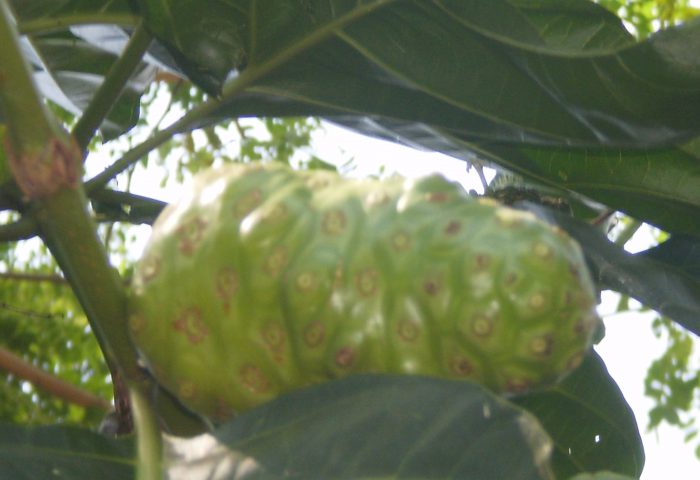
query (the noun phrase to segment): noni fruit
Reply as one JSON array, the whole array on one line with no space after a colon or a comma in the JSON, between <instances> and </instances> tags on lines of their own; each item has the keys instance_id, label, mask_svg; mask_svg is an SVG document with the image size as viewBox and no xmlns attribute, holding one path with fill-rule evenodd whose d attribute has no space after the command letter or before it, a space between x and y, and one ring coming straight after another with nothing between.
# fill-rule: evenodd
<instances>
[{"instance_id":1,"label":"noni fruit","mask_svg":"<svg viewBox=\"0 0 700 480\"><path fill-rule=\"evenodd\" d=\"M177 203L168 206L154 224L152 236L135 273L131 290L129 326L135 342L158 381L194 411L219 420L303 386L356 373L403 373L473 380L499 392L520 392L554 383L580 364L599 320L595 312L595 294L579 246L562 231L544 223L530 214L505 207L491 200L472 198L458 185L436 175L417 180L348 180L326 171L298 172L279 164L230 165L199 174Z\"/></svg>"}]
</instances>

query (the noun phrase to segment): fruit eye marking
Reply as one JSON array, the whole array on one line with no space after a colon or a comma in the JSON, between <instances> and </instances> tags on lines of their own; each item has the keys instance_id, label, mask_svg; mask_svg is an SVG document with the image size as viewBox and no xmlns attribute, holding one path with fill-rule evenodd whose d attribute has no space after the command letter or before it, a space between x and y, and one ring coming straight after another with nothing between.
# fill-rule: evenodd
<instances>
[{"instance_id":1,"label":"fruit eye marking","mask_svg":"<svg viewBox=\"0 0 700 480\"><path fill-rule=\"evenodd\" d=\"M409 235L404 232L398 232L392 237L391 242L393 249L398 252L405 251L410 245L411 241Z\"/></svg>"},{"instance_id":2,"label":"fruit eye marking","mask_svg":"<svg viewBox=\"0 0 700 480\"><path fill-rule=\"evenodd\" d=\"M258 188L249 192L240 198L235 204L233 209L234 217L237 218L241 218L245 216L258 206L259 206L262 200L262 194Z\"/></svg>"},{"instance_id":3,"label":"fruit eye marking","mask_svg":"<svg viewBox=\"0 0 700 480\"><path fill-rule=\"evenodd\" d=\"M518 282L519 277L517 273L515 272L511 272L507 274L506 275L504 279L504 284L507 286L511 286Z\"/></svg>"},{"instance_id":4,"label":"fruit eye marking","mask_svg":"<svg viewBox=\"0 0 700 480\"><path fill-rule=\"evenodd\" d=\"M273 252L267 259L265 265L265 270L270 276L274 278L278 276L287 263L287 253L285 247L277 247Z\"/></svg>"},{"instance_id":5,"label":"fruit eye marking","mask_svg":"<svg viewBox=\"0 0 700 480\"><path fill-rule=\"evenodd\" d=\"M196 388L194 383L190 381L184 381L179 384L178 388L178 392L179 396L186 399L190 399L194 396L196 392Z\"/></svg>"},{"instance_id":6,"label":"fruit eye marking","mask_svg":"<svg viewBox=\"0 0 700 480\"><path fill-rule=\"evenodd\" d=\"M264 222L268 222L273 224L283 219L287 216L287 211L286 207L282 204L278 203L270 210L264 213L263 218Z\"/></svg>"},{"instance_id":7,"label":"fruit eye marking","mask_svg":"<svg viewBox=\"0 0 700 480\"><path fill-rule=\"evenodd\" d=\"M184 310L173 322L173 327L178 331L184 333L191 344L195 345L203 341L209 334L208 329L204 323L199 308L193 307Z\"/></svg>"},{"instance_id":8,"label":"fruit eye marking","mask_svg":"<svg viewBox=\"0 0 700 480\"><path fill-rule=\"evenodd\" d=\"M345 228L346 223L346 219L345 215L341 210L327 212L324 216L322 222L322 228L323 232L329 235L334 236L342 233Z\"/></svg>"},{"instance_id":9,"label":"fruit eye marking","mask_svg":"<svg viewBox=\"0 0 700 480\"><path fill-rule=\"evenodd\" d=\"M418 338L420 331L418 325L413 321L407 319L403 319L397 323L397 333L399 337L403 340L407 342L412 342Z\"/></svg>"},{"instance_id":10,"label":"fruit eye marking","mask_svg":"<svg viewBox=\"0 0 700 480\"><path fill-rule=\"evenodd\" d=\"M442 192L433 192L425 195L425 199L429 202L432 203L443 203L447 202L450 198L449 194Z\"/></svg>"},{"instance_id":11,"label":"fruit eye marking","mask_svg":"<svg viewBox=\"0 0 700 480\"><path fill-rule=\"evenodd\" d=\"M547 302L545 295L541 293L536 293L529 297L528 301L528 305L533 309L539 310L545 306Z\"/></svg>"},{"instance_id":12,"label":"fruit eye marking","mask_svg":"<svg viewBox=\"0 0 700 480\"><path fill-rule=\"evenodd\" d=\"M522 393L526 391L531 387L531 383L529 380L522 378L509 378L506 383L506 391L515 394Z\"/></svg>"},{"instance_id":13,"label":"fruit eye marking","mask_svg":"<svg viewBox=\"0 0 700 480\"><path fill-rule=\"evenodd\" d=\"M472 364L468 359L461 355L457 354L452 356L449 362L449 367L452 372L457 375L462 377L468 376L472 374L474 370Z\"/></svg>"},{"instance_id":14,"label":"fruit eye marking","mask_svg":"<svg viewBox=\"0 0 700 480\"><path fill-rule=\"evenodd\" d=\"M220 269L216 277L216 291L219 298L224 301L225 309L228 310L229 301L234 295L238 289L238 277L235 271L229 267L225 267Z\"/></svg>"},{"instance_id":15,"label":"fruit eye marking","mask_svg":"<svg viewBox=\"0 0 700 480\"><path fill-rule=\"evenodd\" d=\"M355 357L355 353L352 347L348 346L343 347L337 351L335 357L335 361L336 365L342 368L347 368L351 366L354 361Z\"/></svg>"},{"instance_id":16,"label":"fruit eye marking","mask_svg":"<svg viewBox=\"0 0 700 480\"><path fill-rule=\"evenodd\" d=\"M481 314L477 314L474 318L472 322L472 330L474 334L480 337L489 337L493 330L493 322L490 318L485 315Z\"/></svg>"},{"instance_id":17,"label":"fruit eye marking","mask_svg":"<svg viewBox=\"0 0 700 480\"><path fill-rule=\"evenodd\" d=\"M424 281L423 288L425 293L431 296L434 296L440 292L441 288L441 283L439 279L429 278Z\"/></svg>"},{"instance_id":18,"label":"fruit eye marking","mask_svg":"<svg viewBox=\"0 0 700 480\"><path fill-rule=\"evenodd\" d=\"M149 256L143 261L142 277L145 283L149 282L155 278L159 272L161 267L161 263L160 259L156 256Z\"/></svg>"},{"instance_id":19,"label":"fruit eye marking","mask_svg":"<svg viewBox=\"0 0 700 480\"><path fill-rule=\"evenodd\" d=\"M538 257L542 259L549 259L552 255L552 250L550 246L545 243L541 242L536 242L533 248L533 253Z\"/></svg>"},{"instance_id":20,"label":"fruit eye marking","mask_svg":"<svg viewBox=\"0 0 700 480\"><path fill-rule=\"evenodd\" d=\"M175 232L179 239L179 243L178 247L181 252L190 257L194 252L197 246L202 239L206 225L206 221L196 216L195 218L179 227Z\"/></svg>"},{"instance_id":21,"label":"fruit eye marking","mask_svg":"<svg viewBox=\"0 0 700 480\"><path fill-rule=\"evenodd\" d=\"M306 326L303 332L304 343L308 346L313 348L321 344L325 337L325 327L321 322L317 321L313 321Z\"/></svg>"},{"instance_id":22,"label":"fruit eye marking","mask_svg":"<svg viewBox=\"0 0 700 480\"><path fill-rule=\"evenodd\" d=\"M266 344L271 350L278 351L283 350L285 342L286 335L283 328L279 324L271 323L266 326L263 330L262 335L263 339Z\"/></svg>"},{"instance_id":23,"label":"fruit eye marking","mask_svg":"<svg viewBox=\"0 0 700 480\"><path fill-rule=\"evenodd\" d=\"M567 363L567 369L569 370L573 370L579 367L583 361L584 357L584 355L582 352L578 352L571 357L570 358Z\"/></svg>"},{"instance_id":24,"label":"fruit eye marking","mask_svg":"<svg viewBox=\"0 0 700 480\"><path fill-rule=\"evenodd\" d=\"M375 293L377 289L377 272L372 268L368 268L363 270L356 274L355 278L355 282L358 292L364 296L369 296Z\"/></svg>"},{"instance_id":25,"label":"fruit eye marking","mask_svg":"<svg viewBox=\"0 0 700 480\"><path fill-rule=\"evenodd\" d=\"M455 220L451 220L445 228L443 232L447 235L454 235L458 233L461 229L461 224L459 221Z\"/></svg>"},{"instance_id":26,"label":"fruit eye marking","mask_svg":"<svg viewBox=\"0 0 700 480\"><path fill-rule=\"evenodd\" d=\"M269 390L270 385L268 380L262 372L259 367L252 364L245 364L240 368L239 372L243 385L249 390L254 393L264 393Z\"/></svg>"},{"instance_id":27,"label":"fruit eye marking","mask_svg":"<svg viewBox=\"0 0 700 480\"><path fill-rule=\"evenodd\" d=\"M365 204L367 207L371 207L383 205L389 201L389 197L386 192L380 191L375 191L368 194L365 198Z\"/></svg>"},{"instance_id":28,"label":"fruit eye marking","mask_svg":"<svg viewBox=\"0 0 700 480\"><path fill-rule=\"evenodd\" d=\"M537 355L543 356L547 356L552 353L554 341L551 335L543 335L543 336L532 339L529 345L530 350Z\"/></svg>"},{"instance_id":29,"label":"fruit eye marking","mask_svg":"<svg viewBox=\"0 0 700 480\"><path fill-rule=\"evenodd\" d=\"M297 288L300 292L307 292L311 290L315 287L316 281L315 276L313 272L304 272L296 277L295 283Z\"/></svg>"},{"instance_id":30,"label":"fruit eye marking","mask_svg":"<svg viewBox=\"0 0 700 480\"><path fill-rule=\"evenodd\" d=\"M474 258L477 270L482 271L488 268L491 263L491 259L490 255L486 254L477 254Z\"/></svg>"}]
</instances>

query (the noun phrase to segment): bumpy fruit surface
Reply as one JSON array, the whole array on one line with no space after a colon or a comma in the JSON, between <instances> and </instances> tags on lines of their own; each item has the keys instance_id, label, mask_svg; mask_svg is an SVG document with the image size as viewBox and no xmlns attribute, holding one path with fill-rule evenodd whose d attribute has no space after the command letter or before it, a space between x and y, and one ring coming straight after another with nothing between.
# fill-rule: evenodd
<instances>
[{"instance_id":1,"label":"bumpy fruit surface","mask_svg":"<svg viewBox=\"0 0 700 480\"><path fill-rule=\"evenodd\" d=\"M518 392L554 383L578 365L587 351L597 322L594 293L579 247L569 237L528 214L468 196L461 187L436 175L418 180L344 180L329 172L295 172L282 165L234 165L200 174L180 200L166 209L154 225L152 237L134 275L130 301L130 327L135 341L158 380L192 409L213 418L224 418L302 386L359 372L422 374L454 379L472 379L500 392Z\"/></svg>"}]
</instances>

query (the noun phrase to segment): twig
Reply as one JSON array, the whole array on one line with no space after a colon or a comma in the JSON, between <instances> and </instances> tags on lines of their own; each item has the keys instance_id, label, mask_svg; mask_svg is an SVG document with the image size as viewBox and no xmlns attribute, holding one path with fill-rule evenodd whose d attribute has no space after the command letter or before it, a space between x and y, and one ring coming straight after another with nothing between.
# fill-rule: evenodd
<instances>
[{"instance_id":1,"label":"twig","mask_svg":"<svg viewBox=\"0 0 700 480\"><path fill-rule=\"evenodd\" d=\"M5 272L0 274L0 279L15 280L19 281L42 282L47 282L57 284L67 284L67 280L60 275L44 274L21 273L17 272Z\"/></svg>"},{"instance_id":2,"label":"twig","mask_svg":"<svg viewBox=\"0 0 700 480\"><path fill-rule=\"evenodd\" d=\"M102 398L85 391L46 372L40 369L4 348L0 347L0 369L4 370L18 377L31 382L34 386L68 402L85 407L98 408L105 410L111 410L111 404Z\"/></svg>"},{"instance_id":3,"label":"twig","mask_svg":"<svg viewBox=\"0 0 700 480\"><path fill-rule=\"evenodd\" d=\"M36 221L30 217L22 217L22 218L12 223L4 225L0 225L0 242L6 242L24 240L34 237L38 234L38 227Z\"/></svg>"},{"instance_id":4,"label":"twig","mask_svg":"<svg viewBox=\"0 0 700 480\"><path fill-rule=\"evenodd\" d=\"M152 38L143 25L139 25L134 32L121 55L111 67L102 83L74 128L72 133L80 148L84 151L97 130L111 110L116 101L121 94L126 84L138 65L151 42Z\"/></svg>"}]
</instances>

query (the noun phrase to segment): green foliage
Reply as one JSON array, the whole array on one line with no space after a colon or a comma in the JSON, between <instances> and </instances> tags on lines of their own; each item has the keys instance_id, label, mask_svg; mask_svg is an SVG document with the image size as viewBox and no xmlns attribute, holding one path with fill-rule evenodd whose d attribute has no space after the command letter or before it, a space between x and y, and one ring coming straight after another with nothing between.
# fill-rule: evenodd
<instances>
[{"instance_id":1,"label":"green foliage","mask_svg":"<svg viewBox=\"0 0 700 480\"><path fill-rule=\"evenodd\" d=\"M32 199L9 180L5 159L26 167L32 157L13 158L4 147L0 179L0 204L4 210L0 227L0 332L2 345L50 374L109 399L111 390L103 357L125 369L132 391L152 391L154 397L167 398L138 367L122 311L125 280L133 269L134 232L127 223L151 223L164 204L131 193L133 183L173 187L203 169L224 163L274 160L303 169L335 169L308 150L319 116L362 133L480 163L516 173L539 190L509 199L574 236L584 251L597 284L639 301L692 332L700 334L700 273L697 267L700 242L700 111L698 22L689 21L696 13L686 0L600 1L608 10L586 0L529 2L444 0L437 2L274 0L263 2L179 2L168 0L15 0L0 3L0 56L0 128L22 126L23 140L46 148L46 138L32 131L58 117L67 128L86 122L99 128L106 143L107 170L76 188L63 188L49 199ZM414 476L420 465L400 472L390 465L391 451L430 452L427 468L458 459L460 467L527 465L527 478L548 478L548 444L555 442L554 475L601 479L640 474L644 458L637 430L627 404L600 361L588 362L562 383L539 392L496 402L508 412L495 434L500 447L481 451L483 424L494 412L482 395L473 395L482 415L469 415L470 426L450 415L467 403L432 403L451 383L415 378L399 387L389 378L374 379L371 396L364 396L362 380L336 384L347 396L368 402L330 403L335 385L306 390L249 412L253 420L227 423L213 436L197 438L197 447L217 439L204 454L207 466L251 465L249 454L276 469L292 446L304 448L316 438L314 457L292 457L342 470L348 449L367 465L398 478ZM131 445L103 442L83 431L10 427L0 431L5 457L0 464L34 479L55 468L80 476L79 452L92 452L90 471L131 476ZM652 414L652 427L666 421L694 433L690 413L697 402L698 373L693 370L690 337L680 329L660 326L668 332L669 349L650 369L646 390L658 403ZM31 388L15 375L5 373L0 398L0 419L23 423L66 422L96 427L96 416ZM665 230L664 243L632 256L607 239L605 226L593 224L617 211L629 216L632 225L647 223ZM24 96L8 90L27 60L52 111L44 112L29 81L21 85ZM16 242L31 235L39 235L69 278L68 289L45 248ZM114 54L135 30L150 50ZM90 146L85 163L90 176L99 170L96 138L83 138ZM469 450L439 443L454 438L477 439ZM174 425L183 408L171 402L163 425ZM57 155L44 159L60 171L70 159ZM175 457L177 474L192 479L188 464ZM523 423L513 401L538 416ZM513 471L489 473L478 478L514 478ZM378 412L390 399L408 402L397 408ZM402 392L422 390L420 405ZM456 424L460 434L435 437ZM151 410L136 408L137 422ZM155 71L169 83L152 82ZM107 254L123 278L108 267ZM87 310L85 317L70 290ZM222 462L211 452L225 451ZM140 464L155 464L146 454ZM20 50L16 28L24 36ZM306 432L324 433L308 440Z\"/></svg>"}]
</instances>

